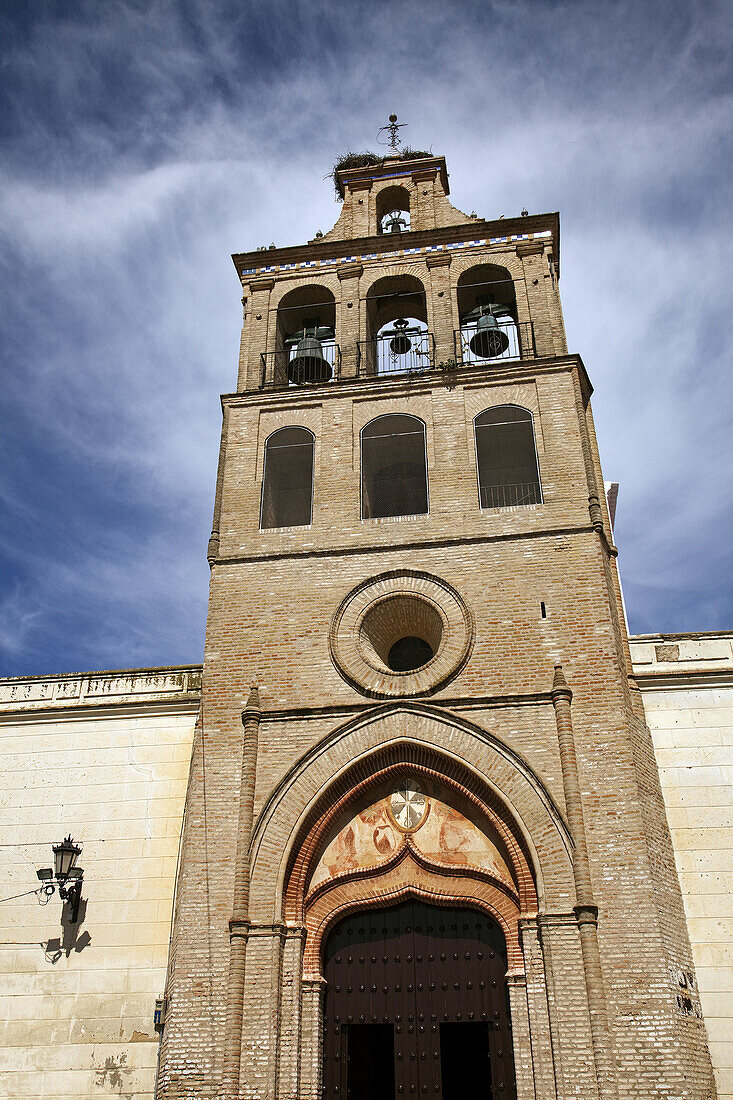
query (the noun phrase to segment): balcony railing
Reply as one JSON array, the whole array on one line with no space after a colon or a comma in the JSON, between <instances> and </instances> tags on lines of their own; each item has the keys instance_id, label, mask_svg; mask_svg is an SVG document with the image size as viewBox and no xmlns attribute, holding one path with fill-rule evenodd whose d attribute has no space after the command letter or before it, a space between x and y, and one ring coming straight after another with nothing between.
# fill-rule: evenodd
<instances>
[{"instance_id":1,"label":"balcony railing","mask_svg":"<svg viewBox=\"0 0 733 1100\"><path fill-rule=\"evenodd\" d=\"M497 485L479 485L480 507L484 509L510 507L542 503L540 488L538 482L528 483Z\"/></svg>"},{"instance_id":2,"label":"balcony railing","mask_svg":"<svg viewBox=\"0 0 733 1100\"><path fill-rule=\"evenodd\" d=\"M298 354L297 347L260 354L260 389L271 388L281 389L290 386L312 385L338 381L341 375L341 349L334 341L320 341L321 356Z\"/></svg>"},{"instance_id":3,"label":"balcony railing","mask_svg":"<svg viewBox=\"0 0 733 1100\"><path fill-rule=\"evenodd\" d=\"M484 337L482 347L482 338L475 323L466 326L454 332L456 360L460 365L490 365L495 362L503 362L508 360L534 358L535 352L532 322L522 322L517 324L509 317L497 317L499 335L494 339ZM480 354L481 351L489 352L496 348L498 354ZM504 350L499 350L502 343L506 343ZM474 340L474 348L470 347Z\"/></svg>"},{"instance_id":4,"label":"balcony railing","mask_svg":"<svg viewBox=\"0 0 733 1100\"><path fill-rule=\"evenodd\" d=\"M435 338L430 331L373 338L346 349L346 361L342 369L342 354L340 346L333 341L320 341L321 356L298 354L297 347L260 354L260 389L283 389L305 385L309 386L333 382L418 376L436 366ZM495 363L536 357L532 322L523 322L518 325L506 318L498 318L498 331L504 335L483 341L474 339L477 335L476 324L454 331L454 353L456 365L466 367L489 367ZM499 354L482 356L478 352L492 350L499 347Z\"/></svg>"},{"instance_id":5,"label":"balcony railing","mask_svg":"<svg viewBox=\"0 0 733 1100\"><path fill-rule=\"evenodd\" d=\"M397 375L401 376L421 373L431 368L435 361L435 341L432 333L427 331L417 333L413 332L388 336L380 336L367 341L359 341L357 345L357 377L363 377L378 378Z\"/></svg>"}]
</instances>

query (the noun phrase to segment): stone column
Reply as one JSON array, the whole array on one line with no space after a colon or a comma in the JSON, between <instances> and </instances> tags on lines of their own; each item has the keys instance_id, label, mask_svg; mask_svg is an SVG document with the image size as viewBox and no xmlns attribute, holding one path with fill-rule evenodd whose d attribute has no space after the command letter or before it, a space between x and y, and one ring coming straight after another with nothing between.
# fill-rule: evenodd
<instances>
[{"instance_id":1,"label":"stone column","mask_svg":"<svg viewBox=\"0 0 733 1100\"><path fill-rule=\"evenodd\" d=\"M261 711L257 687L253 686L242 714L244 736L241 769L238 834L235 862L235 876L232 918L230 922L230 957L227 990L227 1008L223 1074L221 1094L222 1100L235 1100L238 1093L241 1056L241 1043L246 957L249 923L248 919L250 878L249 851L252 829L259 727L261 718Z\"/></svg>"},{"instance_id":2,"label":"stone column","mask_svg":"<svg viewBox=\"0 0 733 1100\"><path fill-rule=\"evenodd\" d=\"M327 983L322 977L302 979L301 1065L301 1086L299 1100L321 1100L321 1092L323 1045L322 1023L323 1015L323 1002Z\"/></svg>"},{"instance_id":3,"label":"stone column","mask_svg":"<svg viewBox=\"0 0 733 1100\"><path fill-rule=\"evenodd\" d=\"M357 377L358 343L360 336L360 321L361 307L359 293L359 280L363 270L363 264L356 262L341 264L337 269L337 275L340 281L341 291L341 299L337 309L336 326L336 341L341 350L341 359L340 378L345 379Z\"/></svg>"},{"instance_id":4,"label":"stone column","mask_svg":"<svg viewBox=\"0 0 733 1100\"><path fill-rule=\"evenodd\" d=\"M517 1100L535 1100L536 1096L532 1063L531 1041L528 1009L526 977L523 971L510 972L506 976L510 1007L516 1080Z\"/></svg>"},{"instance_id":5,"label":"stone column","mask_svg":"<svg viewBox=\"0 0 733 1100\"><path fill-rule=\"evenodd\" d=\"M575 914L578 922L591 1027L591 1034L599 1096L603 1100L616 1100L618 1093L615 1065L607 1016L604 982L597 936L598 911L593 894L580 785L571 714L572 693L564 676L561 665L556 665L551 694L556 720L567 817L574 843L573 864L576 898Z\"/></svg>"},{"instance_id":6,"label":"stone column","mask_svg":"<svg viewBox=\"0 0 733 1100\"><path fill-rule=\"evenodd\" d=\"M271 290L274 286L274 278L266 278L252 279L249 285L251 295L248 304L248 317L243 334L238 385L238 392L258 390L263 382L261 354L265 354L268 368L267 382L273 382L273 363L267 359L266 353L275 349L273 340L272 346L268 346L268 328Z\"/></svg>"},{"instance_id":7,"label":"stone column","mask_svg":"<svg viewBox=\"0 0 733 1100\"><path fill-rule=\"evenodd\" d=\"M427 253L426 260L430 281L428 292L429 326L435 338L435 364L455 359L454 329L458 327L457 316L457 306L453 303L454 296L451 289L449 270L452 258L449 252Z\"/></svg>"},{"instance_id":8,"label":"stone column","mask_svg":"<svg viewBox=\"0 0 733 1100\"><path fill-rule=\"evenodd\" d=\"M536 919L521 919L520 924L521 941L525 964L527 1005L528 1009L530 1044L534 1086L538 1100L556 1100L557 1096L548 1004L544 955L539 937Z\"/></svg>"},{"instance_id":9,"label":"stone column","mask_svg":"<svg viewBox=\"0 0 733 1100\"><path fill-rule=\"evenodd\" d=\"M277 1083L277 1100L300 1100L300 1061L302 1006L302 987L301 982L303 951L306 931L304 925L285 926L281 976L281 991L279 1029L279 1053Z\"/></svg>"}]
</instances>

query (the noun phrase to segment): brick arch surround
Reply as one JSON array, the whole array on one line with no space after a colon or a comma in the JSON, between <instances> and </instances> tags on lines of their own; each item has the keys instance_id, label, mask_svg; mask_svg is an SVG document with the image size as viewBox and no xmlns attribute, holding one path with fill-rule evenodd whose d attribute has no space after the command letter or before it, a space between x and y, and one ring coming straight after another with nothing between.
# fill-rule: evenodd
<instances>
[{"instance_id":1,"label":"brick arch surround","mask_svg":"<svg viewBox=\"0 0 733 1100\"><path fill-rule=\"evenodd\" d=\"M300 924L304 920L305 892L310 867L324 833L353 796L384 780L386 774L420 770L461 795L497 830L510 855L519 890L519 911L529 914L540 908L564 908L573 903L572 844L564 818L545 786L524 759L488 731L423 703L405 702L379 707L331 732L299 760L275 788L260 813L251 848L251 914L256 919Z\"/></svg>"},{"instance_id":2,"label":"brick arch surround","mask_svg":"<svg viewBox=\"0 0 733 1100\"><path fill-rule=\"evenodd\" d=\"M358 767L342 776L335 789L331 787L314 806L299 834L291 855L284 894L283 914L286 920L303 920L306 886L322 841L337 818L347 807L373 788L404 775L428 779L465 798L482 819L498 832L506 847L518 887L518 899L522 912L528 914L537 912L537 895L527 847L502 803L491 790L479 792L468 776L457 778L444 768L445 763L435 751L403 745L388 746L374 754L367 763L373 770L365 777L358 775L364 769ZM453 770L460 775L459 767Z\"/></svg>"}]
</instances>

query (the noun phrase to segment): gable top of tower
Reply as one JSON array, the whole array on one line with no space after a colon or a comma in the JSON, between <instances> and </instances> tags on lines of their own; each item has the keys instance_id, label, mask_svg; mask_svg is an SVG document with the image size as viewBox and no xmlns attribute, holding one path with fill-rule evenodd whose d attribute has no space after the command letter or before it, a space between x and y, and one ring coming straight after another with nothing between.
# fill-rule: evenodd
<instances>
[{"instance_id":1,"label":"gable top of tower","mask_svg":"<svg viewBox=\"0 0 733 1100\"><path fill-rule=\"evenodd\" d=\"M436 173L440 181L443 193L447 196L450 192L447 168L445 158L441 156L413 157L399 154L395 156L387 156L378 163L350 168L336 169L334 175L336 186L341 198L345 198L347 189L359 189L370 186L377 181L405 179L409 179L426 172L431 174Z\"/></svg>"}]
</instances>

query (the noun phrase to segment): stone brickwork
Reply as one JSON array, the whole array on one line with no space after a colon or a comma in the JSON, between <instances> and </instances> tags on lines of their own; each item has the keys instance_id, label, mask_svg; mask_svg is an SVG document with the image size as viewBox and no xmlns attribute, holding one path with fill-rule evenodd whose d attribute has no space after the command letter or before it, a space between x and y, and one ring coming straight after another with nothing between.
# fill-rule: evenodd
<instances>
[{"instance_id":1,"label":"stone brickwork","mask_svg":"<svg viewBox=\"0 0 733 1100\"><path fill-rule=\"evenodd\" d=\"M334 231L304 246L234 256L245 298L238 389L226 397L209 560L212 568L203 680L190 767L166 986L168 1001L156 1089L157 1100L320 1100L324 987L321 946L342 914L407 898L480 909L505 930L518 1100L711 1100L715 1092L682 899L653 746L632 666L585 369L566 345L559 298L559 222L556 214L484 223L451 207L442 157L342 172L344 208ZM172 740L171 801L160 815L152 799L128 825L113 819L125 800L112 792L68 745L85 790L102 790L105 805L88 810L99 828L84 850L90 867L109 859L111 914L129 916L69 955L81 964L98 941L107 947L105 975L93 975L122 1033L82 1023L96 1044L74 1080L40 1079L48 1096L96 1087L141 1096L151 1087L155 1043L143 1002L123 997L109 974L119 968L123 990L138 979L137 942L154 945L146 988L161 978L186 763L182 762L196 693L192 670L164 670L158 677L102 675L64 684L8 686L15 723L22 731L57 708L71 732L82 713L103 767L113 770L125 718L134 731L123 771L164 768L159 752ZM323 888L311 881L342 812L354 816L378 785L407 777L428 780L449 811L462 809L502 847L509 879L407 842L376 867L346 868ZM383 414L417 416L425 427L429 513L362 520L361 429ZM516 404L531 414L541 488L536 503L482 509L477 482L474 419L481 411ZM259 530L265 441L275 430L296 425L314 434L313 521L298 527ZM434 355L420 372L379 376L364 353L380 324L398 318L405 299L434 339ZM518 339L509 357L476 363L456 332L479 284L510 308ZM288 385L288 338L319 311L333 321L337 348L320 385ZM13 1088L37 1086L21 1073L48 1074L76 1055L47 1033L50 1054L15 1054ZM159 862L155 911L126 909L131 882L148 898L136 875L149 847ZM399 634L420 636L435 654L418 669L389 668L388 649ZM400 195L410 206L410 233L378 234L379 216ZM683 644L665 638L654 651L657 662L678 661ZM13 1005L24 1037L34 1005ZM122 928L133 946L115 955ZM138 756L147 735L155 746Z\"/></svg>"},{"instance_id":2,"label":"stone brickwork","mask_svg":"<svg viewBox=\"0 0 733 1100\"><path fill-rule=\"evenodd\" d=\"M98 816L109 789L107 768L80 766L104 744L105 762L115 753L113 786L129 800L106 811L127 823L115 840L135 843L139 830L135 807L146 807L153 840L160 830L154 823L169 806L167 834L177 836L181 825L187 758L199 696L200 667L0 681L6 829L13 829L3 862L3 897L35 887L34 869L51 861L49 842L80 822L88 904L76 938L87 946L59 955L55 943L47 960L41 947L64 936L57 897L41 910L32 895L4 905L11 929L3 951L3 1053L0 1095L61 1097L129 1094L147 1100L153 1096L157 1043L151 1028L150 1008L163 987L168 923L158 923L156 966L145 965L150 926L146 897L152 886L148 873L158 856L135 857L122 881L140 880L125 903L125 947L100 918L110 903L100 894L99 869L82 817ZM670 969L670 991L686 1013L704 1015L720 1098L731 1096L731 949L728 816L731 808L733 741L732 638L728 634L631 637L631 653L654 743L688 920L695 970ZM517 1069L520 1089L548 1089L546 1072L551 1063L550 1019L557 1019L558 997L582 1019L586 993L574 916L548 916L521 922L525 969L510 975L512 1013L519 1036ZM304 928L285 909L281 963L286 977L280 1006L278 1067L284 1095L297 1096L301 1066L299 1043L317 1068L319 979L301 978ZM267 718L259 806L270 798L269 818L278 819L284 789L268 766L285 736L295 737L294 752L299 759L305 752L314 719L284 712ZM548 703L529 698L516 713L511 734L522 758L533 748L538 773L560 799L560 763L536 741L551 744L551 727L543 723ZM60 813L39 819L40 780L27 781L51 760L56 774L76 775L73 819ZM554 1068L567 1092L583 1078L589 1035L580 1045L564 1048ZM157 903L170 911L174 883L171 848L155 890ZM143 753L168 754L171 734L178 745L177 779L161 779L162 758L155 767ZM491 729L500 700L490 705L462 705L452 708ZM326 777L321 775L310 796L303 789L301 769L289 784L304 806L316 799ZM105 1017L123 1020L124 1034L105 1044ZM529 1005L545 1021L542 1035L529 1036ZM572 890L570 882L549 908L567 909ZM140 1019L118 1014L133 1009L133 992L141 1000ZM348 799L349 782L341 795L331 787L329 805ZM563 833L537 820L534 834ZM485 735L483 753L502 746ZM562 850L546 860L562 866ZM272 890L278 879L266 875L263 881ZM263 899L264 910L273 910L277 901ZM118 752L123 741L138 751ZM32 845L29 829L43 833ZM546 985L543 958L553 978ZM412 719L421 714L409 703ZM44 791L44 803L57 792Z\"/></svg>"},{"instance_id":3,"label":"stone brickwork","mask_svg":"<svg viewBox=\"0 0 733 1100\"><path fill-rule=\"evenodd\" d=\"M154 1092L158 1045L153 1017L156 999L164 990L176 866L194 723L200 695L200 668L170 668L0 681L0 819L3 841L0 857L0 890L4 933L0 947L0 1096L5 1100L35 1097L62 1100L118 1096L148 1100ZM54 863L51 845L70 833L83 845L84 882L78 922L73 924L57 893L39 906L37 869Z\"/></svg>"},{"instance_id":4,"label":"stone brickwork","mask_svg":"<svg viewBox=\"0 0 733 1100\"><path fill-rule=\"evenodd\" d=\"M245 304L238 391L224 398L225 425L209 556L212 568L202 703L194 750L169 978L170 1008L162 1049L159 1097L314 1097L319 1096L322 982L319 943L340 913L390 897L465 898L514 928L507 937L519 1098L709 1098L715 1093L701 1018L682 1011L670 973L694 970L654 754L631 664L584 364L567 350L557 289L559 230L556 214L491 223L465 217L447 202L447 178L440 157L343 173L344 208L334 231L306 246L235 256ZM304 894L318 851L319 822L382 775L425 767L466 802L496 803L509 832L524 848L533 888L503 904L468 868L461 880L405 852L382 876L349 876L330 893ZM408 413L425 424L430 513L379 520L361 519L360 431L384 413ZM487 509L479 507L473 421L477 413L508 403L531 412L541 481L541 504ZM306 427L315 436L312 522L306 526L259 530L264 444L271 432L290 425ZM368 373L360 350L400 308L378 305L388 293L405 295L435 338L434 369L390 378ZM487 277L525 335L513 359L473 364L455 337L470 289ZM328 384L288 386L285 339L302 321L306 304L332 318L341 355ZM436 661L456 650L438 675L387 676L380 647L404 618L406 631L429 633ZM410 233L378 235L380 194L399 186L410 204ZM444 607L439 591L452 592L458 615Z\"/></svg>"}]
</instances>

